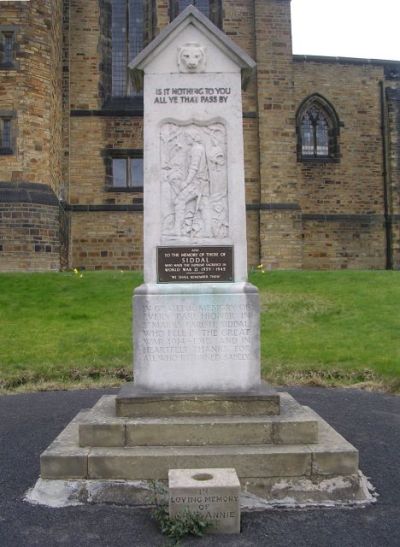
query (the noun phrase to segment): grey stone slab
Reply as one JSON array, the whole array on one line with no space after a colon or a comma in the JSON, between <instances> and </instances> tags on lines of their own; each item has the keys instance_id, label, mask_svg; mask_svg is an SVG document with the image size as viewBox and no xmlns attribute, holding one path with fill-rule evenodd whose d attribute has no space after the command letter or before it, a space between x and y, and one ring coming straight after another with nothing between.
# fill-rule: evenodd
<instances>
[{"instance_id":1,"label":"grey stone slab","mask_svg":"<svg viewBox=\"0 0 400 547\"><path fill-rule=\"evenodd\" d=\"M115 412L115 396L102 396L90 412L88 412L79 424L79 444L81 447L90 446L99 446L108 447L125 445L125 421L116 417Z\"/></svg>"},{"instance_id":2,"label":"grey stone slab","mask_svg":"<svg viewBox=\"0 0 400 547\"><path fill-rule=\"evenodd\" d=\"M271 477L310 476L311 470L311 454L308 446L276 446L270 445L258 446L171 447L150 447L114 448L94 448L90 450L88 461L88 471L90 479L127 479L132 480L143 479L154 480L167 478L169 469L179 468L226 467L234 467L240 477Z\"/></svg>"},{"instance_id":3,"label":"grey stone slab","mask_svg":"<svg viewBox=\"0 0 400 547\"><path fill-rule=\"evenodd\" d=\"M318 422L314 415L300 405L287 392L281 395L281 413L277 416L268 416L260 417L256 416L226 417L179 418L126 421L126 437L128 446L143 445L202 445L257 444L303 444L316 443L318 439Z\"/></svg>"},{"instance_id":4,"label":"grey stone slab","mask_svg":"<svg viewBox=\"0 0 400 547\"><path fill-rule=\"evenodd\" d=\"M273 442L276 444L301 444L316 443L318 440L318 426L315 421L303 420L295 420L291 421L276 421L272 422L273 432Z\"/></svg>"},{"instance_id":5,"label":"grey stone slab","mask_svg":"<svg viewBox=\"0 0 400 547\"><path fill-rule=\"evenodd\" d=\"M126 446L168 446L172 445L177 446L228 445L237 444L243 445L248 444L270 444L272 440L272 424L263 419L255 418L211 418L190 418L160 419L128 421L126 425Z\"/></svg>"},{"instance_id":6,"label":"grey stone slab","mask_svg":"<svg viewBox=\"0 0 400 547\"><path fill-rule=\"evenodd\" d=\"M317 442L318 422L314 414L300 405L288 393L281 393L280 397L281 401L281 413L276 416L205 416L158 418L127 418L117 417L115 413L115 396L105 396L100 399L79 426L80 434L80 446L164 446L228 445L233 444L305 444Z\"/></svg>"},{"instance_id":7,"label":"grey stone slab","mask_svg":"<svg viewBox=\"0 0 400 547\"><path fill-rule=\"evenodd\" d=\"M294 507L298 505L307 506L329 505L334 506L339 505L372 503L376 501L376 495L372 486L367 479L360 471L351 475L327 477L322 476L279 478L266 478L262 479L252 478L241 478L242 492L241 500L242 508L264 509L273 506Z\"/></svg>"},{"instance_id":8,"label":"grey stone slab","mask_svg":"<svg viewBox=\"0 0 400 547\"><path fill-rule=\"evenodd\" d=\"M125 425L116 423L112 424L102 423L84 423L79 425L79 443L81 447L102 446L112 447L113 446L125 446Z\"/></svg>"},{"instance_id":9,"label":"grey stone slab","mask_svg":"<svg viewBox=\"0 0 400 547\"><path fill-rule=\"evenodd\" d=\"M309 445L312 452L312 474L320 476L351 475L358 472L359 458L358 450L345 439L313 411L309 409L318 419L319 429L319 443L316 445Z\"/></svg>"},{"instance_id":10,"label":"grey stone slab","mask_svg":"<svg viewBox=\"0 0 400 547\"><path fill-rule=\"evenodd\" d=\"M245 392L185 393L167 393L150 391L139 388L133 384L127 384L121 388L116 400L116 416L137 417L200 416L220 415L224 416L231 415L249 416L254 415L274 415L279 414L279 395L273 390L262 384L256 389Z\"/></svg>"},{"instance_id":11,"label":"grey stone slab","mask_svg":"<svg viewBox=\"0 0 400 547\"><path fill-rule=\"evenodd\" d=\"M299 505L303 507L328 506L365 505L376 501L376 492L363 473L359 472L354 475L330 478L326 477L315 477L311 479L303 477L279 478L248 478L244 477L240 478L241 488L240 502L242 511L257 511L274 507L287 507L292 508ZM77 505L84 503L97 504L110 504L134 506L150 505L154 503L154 484L150 481L104 480L89 480L85 479L65 480L56 480L38 479L34 487L28 490L24 499L30 503L53 507L63 507ZM167 502L167 495L160 496ZM158 487L167 481L159 481Z\"/></svg>"},{"instance_id":12,"label":"grey stone slab","mask_svg":"<svg viewBox=\"0 0 400 547\"><path fill-rule=\"evenodd\" d=\"M78 429L79 421L85 417L86 412L80 412L53 442L41 455L40 462L41 477L44 479L58 479L87 478L87 459L89 450L78 446Z\"/></svg>"},{"instance_id":13,"label":"grey stone slab","mask_svg":"<svg viewBox=\"0 0 400 547\"><path fill-rule=\"evenodd\" d=\"M313 413L312 415L307 408L299 404L292 396L285 392L280 393L281 407L281 411L279 416L271 417L273 443L278 444L305 444L318 442L318 421Z\"/></svg>"},{"instance_id":14,"label":"grey stone slab","mask_svg":"<svg viewBox=\"0 0 400 547\"><path fill-rule=\"evenodd\" d=\"M116 416L116 395L103 395L95 404L85 415L82 419L82 421L95 421L107 423L115 422Z\"/></svg>"}]
</instances>

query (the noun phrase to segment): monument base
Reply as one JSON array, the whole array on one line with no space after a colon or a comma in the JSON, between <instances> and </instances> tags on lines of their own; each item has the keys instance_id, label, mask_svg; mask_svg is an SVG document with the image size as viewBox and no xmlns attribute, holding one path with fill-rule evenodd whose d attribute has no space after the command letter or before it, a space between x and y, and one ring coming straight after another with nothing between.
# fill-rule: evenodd
<instances>
[{"instance_id":1,"label":"monument base","mask_svg":"<svg viewBox=\"0 0 400 547\"><path fill-rule=\"evenodd\" d=\"M169 469L234 468L240 480L243 506L259 508L263 505L315 505L364 503L374 500L368 492L367 482L358 469L358 451L309 408L300 405L288 393L279 393L280 414L269 414L167 416L154 416L154 407L140 417L117 416L117 397L103 396L91 410L82 412L75 418L41 456L41 480L30 496L31 501L47 498L43 493L59 488L60 481L64 481L72 504L78 499L89 502L132 504L152 503L150 481L167 481Z\"/></svg>"},{"instance_id":2,"label":"monument base","mask_svg":"<svg viewBox=\"0 0 400 547\"><path fill-rule=\"evenodd\" d=\"M122 417L159 416L168 417L191 416L231 416L274 415L279 414L280 408L279 395L272 389L263 383L248 391L230 392L205 392L201 393L163 392L154 392L138 387L133 383L128 383L122 387L116 398L116 415Z\"/></svg>"},{"instance_id":3,"label":"monument base","mask_svg":"<svg viewBox=\"0 0 400 547\"><path fill-rule=\"evenodd\" d=\"M135 386L155 392L191 392L218 391L245 392L257 387L260 381L259 297L257 288L247 282L229 283L144 284L136 289L134 295L134 368Z\"/></svg>"}]
</instances>

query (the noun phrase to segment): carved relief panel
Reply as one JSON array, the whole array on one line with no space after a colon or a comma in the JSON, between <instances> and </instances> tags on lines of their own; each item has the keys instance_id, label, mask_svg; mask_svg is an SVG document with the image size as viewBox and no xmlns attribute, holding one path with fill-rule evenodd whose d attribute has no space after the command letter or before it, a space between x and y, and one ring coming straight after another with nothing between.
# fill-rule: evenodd
<instances>
[{"instance_id":1,"label":"carved relief panel","mask_svg":"<svg viewBox=\"0 0 400 547\"><path fill-rule=\"evenodd\" d=\"M229 223L227 187L227 172L226 127L221 121L214 121L203 124L192 122L184 125L173 121L168 121L161 125L161 228L164 241L177 241L188 242L196 240L220 241L229 237Z\"/></svg>"}]
</instances>

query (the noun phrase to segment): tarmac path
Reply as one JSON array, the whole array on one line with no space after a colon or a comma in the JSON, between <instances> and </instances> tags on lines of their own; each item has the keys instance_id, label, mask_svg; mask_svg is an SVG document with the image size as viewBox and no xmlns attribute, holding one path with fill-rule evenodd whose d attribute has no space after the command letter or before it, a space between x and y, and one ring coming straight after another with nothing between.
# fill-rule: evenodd
<instances>
[{"instance_id":1,"label":"tarmac path","mask_svg":"<svg viewBox=\"0 0 400 547\"><path fill-rule=\"evenodd\" d=\"M340 508L297 510L278 509L242 514L242 534L235 536L208 536L198 539L189 538L181 544L198 547L227 545L245 547L249 546L382 547L400 547L400 397L354 390L293 387L287 390L301 403L310 406L324 418L360 451L360 468L376 488L379 495L377 503L364 508ZM39 475L39 455L48 446L79 410L91 407L100 396L114 390L87 390L79 391L20 394L0 397L0 547L47 546L92 547L152 547L167 544L150 515L150 511L145 509L99 505L89 505L56 509L31 505L21 500L28 488L33 486Z\"/></svg>"}]
</instances>

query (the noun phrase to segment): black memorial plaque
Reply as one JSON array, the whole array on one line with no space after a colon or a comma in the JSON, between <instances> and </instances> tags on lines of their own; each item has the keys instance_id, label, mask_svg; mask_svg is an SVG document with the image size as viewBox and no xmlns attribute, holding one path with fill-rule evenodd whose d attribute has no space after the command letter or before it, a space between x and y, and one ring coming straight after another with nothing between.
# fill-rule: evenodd
<instances>
[{"instance_id":1,"label":"black memorial plaque","mask_svg":"<svg viewBox=\"0 0 400 547\"><path fill-rule=\"evenodd\" d=\"M157 247L157 261L158 283L182 283L187 282L194 283L209 282L207 283L220 282L233 282L233 246L196 246L192 247Z\"/></svg>"}]
</instances>

